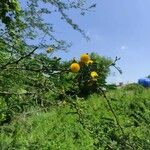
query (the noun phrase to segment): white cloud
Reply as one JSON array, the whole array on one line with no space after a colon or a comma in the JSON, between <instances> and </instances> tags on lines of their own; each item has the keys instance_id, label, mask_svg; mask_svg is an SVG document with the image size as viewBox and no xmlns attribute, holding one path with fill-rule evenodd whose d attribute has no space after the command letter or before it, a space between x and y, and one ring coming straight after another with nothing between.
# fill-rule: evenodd
<instances>
[{"instance_id":1,"label":"white cloud","mask_svg":"<svg viewBox=\"0 0 150 150\"><path fill-rule=\"evenodd\" d=\"M127 47L124 45L122 45L121 48L121 50L127 50Z\"/></svg>"}]
</instances>

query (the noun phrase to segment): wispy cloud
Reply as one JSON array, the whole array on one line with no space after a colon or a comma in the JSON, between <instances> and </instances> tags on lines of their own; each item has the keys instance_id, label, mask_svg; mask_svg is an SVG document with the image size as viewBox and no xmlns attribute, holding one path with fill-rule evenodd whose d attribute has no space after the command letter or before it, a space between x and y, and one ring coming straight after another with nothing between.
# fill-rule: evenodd
<instances>
[{"instance_id":1,"label":"wispy cloud","mask_svg":"<svg viewBox=\"0 0 150 150\"><path fill-rule=\"evenodd\" d=\"M127 50L127 46L123 45L122 45L120 49L123 50Z\"/></svg>"}]
</instances>

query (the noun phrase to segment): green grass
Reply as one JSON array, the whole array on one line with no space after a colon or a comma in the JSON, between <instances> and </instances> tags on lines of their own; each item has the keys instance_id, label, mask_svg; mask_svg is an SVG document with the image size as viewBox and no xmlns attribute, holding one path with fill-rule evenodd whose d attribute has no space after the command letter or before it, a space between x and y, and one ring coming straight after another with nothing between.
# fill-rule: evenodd
<instances>
[{"instance_id":1,"label":"green grass","mask_svg":"<svg viewBox=\"0 0 150 150\"><path fill-rule=\"evenodd\" d=\"M92 95L86 100L82 99L78 99L72 102L60 103L59 106L54 106L47 112L36 111L37 109L32 110L32 112L27 114L22 114L14 119L11 124L7 125L1 126L0 149L5 150L5 149L24 150L64 150L95 150L114 149L112 150L133 149L128 145L132 145L136 150L150 150L150 94L150 90L147 89L143 90L130 90L117 89L119 90L110 91L107 95L118 118L120 123L125 133L123 136L114 119L114 117L107 104L107 101L100 95Z\"/></svg>"}]
</instances>

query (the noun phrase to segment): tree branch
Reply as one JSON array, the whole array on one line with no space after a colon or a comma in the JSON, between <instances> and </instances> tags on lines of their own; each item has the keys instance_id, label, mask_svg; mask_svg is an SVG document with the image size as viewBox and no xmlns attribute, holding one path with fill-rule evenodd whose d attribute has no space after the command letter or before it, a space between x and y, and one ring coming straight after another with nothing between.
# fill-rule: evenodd
<instances>
[{"instance_id":1,"label":"tree branch","mask_svg":"<svg viewBox=\"0 0 150 150\"><path fill-rule=\"evenodd\" d=\"M30 56L36 51L38 47L35 47L31 52L26 55L19 58L19 59L12 62L9 61L9 62L4 65L0 67L1 69L5 69L8 65L17 64L24 59Z\"/></svg>"},{"instance_id":2,"label":"tree branch","mask_svg":"<svg viewBox=\"0 0 150 150\"><path fill-rule=\"evenodd\" d=\"M37 94L32 92L20 93L13 93L5 91L0 91L0 95L28 95Z\"/></svg>"},{"instance_id":3,"label":"tree branch","mask_svg":"<svg viewBox=\"0 0 150 150\"><path fill-rule=\"evenodd\" d=\"M103 95L106 100L111 112L112 112L113 115L117 124L120 129L121 132L124 137L125 137L125 133L121 125L120 124L119 120L111 104L109 99L107 97L104 91L102 90L104 89L99 88L100 92L102 92ZM129 142L128 144L125 140L125 144L132 148L134 150L134 146L133 148L132 143L131 145L129 140L128 142ZM116 60L117 60L117 59L116 58Z\"/></svg>"},{"instance_id":4,"label":"tree branch","mask_svg":"<svg viewBox=\"0 0 150 150\"><path fill-rule=\"evenodd\" d=\"M116 66L116 62L120 60L122 58L118 57L120 58L116 57L114 61L113 63L112 61L111 65L110 63L108 67L114 66L113 67L121 74L122 74L122 70L118 67Z\"/></svg>"}]
</instances>

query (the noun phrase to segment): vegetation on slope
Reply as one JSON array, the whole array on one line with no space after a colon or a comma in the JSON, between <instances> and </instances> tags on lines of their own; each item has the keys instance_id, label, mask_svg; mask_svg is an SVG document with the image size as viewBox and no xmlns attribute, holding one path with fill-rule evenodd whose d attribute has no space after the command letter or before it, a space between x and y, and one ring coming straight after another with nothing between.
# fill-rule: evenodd
<instances>
[{"instance_id":1,"label":"vegetation on slope","mask_svg":"<svg viewBox=\"0 0 150 150\"><path fill-rule=\"evenodd\" d=\"M109 74L109 67L113 66L121 73L120 69L114 65L120 58L116 58L114 62L111 60L93 53L90 58L88 54L84 54L79 61L74 59L68 62L62 62L61 58L51 57L54 51L59 50L65 50L71 45L56 37L54 26L52 22L47 22L44 17L50 18L50 16L56 13L68 24L74 29L78 31L87 39L85 32L69 17L70 11L76 11L84 16L86 12L94 8L97 4L92 4L88 5L86 1L77 0L71 1L61 0L24 0L26 8L22 7L22 1L16 0L2 0L0 6L0 134L0 149L4 150L7 149L23 150L28 149L34 150L38 149L67 150L80 150L126 149L146 150L150 149L149 127L150 113L150 97L149 90L136 85L130 85L118 90L110 91L110 87L113 89L116 86L110 86L106 85L105 79Z\"/></svg>"},{"instance_id":2,"label":"vegetation on slope","mask_svg":"<svg viewBox=\"0 0 150 150\"><path fill-rule=\"evenodd\" d=\"M1 145L2 149L41 149L64 150L92 150L114 149L112 150L121 149L134 149L139 150L143 149L147 150L150 149L150 139L149 135L150 133L149 129L150 121L150 92L148 89L144 89L142 93L137 90L127 91L120 89L107 92L107 97L111 99L111 103L114 110L124 131L124 136L120 131L117 125L104 97L97 94L91 95L87 100L79 98L75 100L69 101L65 101L61 103L57 106L53 106L48 112L44 113L37 109L32 109L30 112L21 114L21 115L16 117L10 125L6 125L1 127ZM131 147L127 144L128 143L133 146Z\"/></svg>"}]
</instances>

